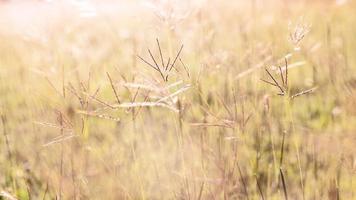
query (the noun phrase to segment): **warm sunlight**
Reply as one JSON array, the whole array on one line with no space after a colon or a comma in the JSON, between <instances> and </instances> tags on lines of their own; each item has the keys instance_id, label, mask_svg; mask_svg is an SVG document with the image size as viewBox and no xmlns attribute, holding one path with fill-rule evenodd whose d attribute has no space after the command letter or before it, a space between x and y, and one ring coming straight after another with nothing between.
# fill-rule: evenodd
<instances>
[{"instance_id":1,"label":"warm sunlight","mask_svg":"<svg viewBox=\"0 0 356 200\"><path fill-rule=\"evenodd\" d=\"M356 200L356 11L356 0L25 0L0 0L0 200L73 199L114 199L176 199L185 200L236 199L259 200L296 199L307 200L311 199Z\"/></svg>"}]
</instances>

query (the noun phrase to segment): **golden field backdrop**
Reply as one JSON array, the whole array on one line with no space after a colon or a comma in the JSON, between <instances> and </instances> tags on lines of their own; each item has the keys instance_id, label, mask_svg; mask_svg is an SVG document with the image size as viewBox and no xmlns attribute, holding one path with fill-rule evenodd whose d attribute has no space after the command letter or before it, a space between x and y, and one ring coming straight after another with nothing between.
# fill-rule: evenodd
<instances>
[{"instance_id":1,"label":"golden field backdrop","mask_svg":"<svg viewBox=\"0 0 356 200\"><path fill-rule=\"evenodd\" d=\"M356 199L356 56L356 2L352 0L320 1L265 0L233 1L228 0L158 1L6 1L0 3L0 199Z\"/></svg>"}]
</instances>

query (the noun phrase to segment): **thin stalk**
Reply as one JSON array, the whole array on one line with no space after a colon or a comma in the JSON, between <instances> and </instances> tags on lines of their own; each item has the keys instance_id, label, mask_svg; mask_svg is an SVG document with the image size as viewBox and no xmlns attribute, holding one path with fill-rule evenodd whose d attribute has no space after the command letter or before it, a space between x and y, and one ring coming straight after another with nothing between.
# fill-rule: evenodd
<instances>
[{"instance_id":1,"label":"thin stalk","mask_svg":"<svg viewBox=\"0 0 356 200\"><path fill-rule=\"evenodd\" d=\"M284 174L282 168L280 168L280 175L282 183L283 189L285 200L288 200L288 197L286 184Z\"/></svg>"}]
</instances>

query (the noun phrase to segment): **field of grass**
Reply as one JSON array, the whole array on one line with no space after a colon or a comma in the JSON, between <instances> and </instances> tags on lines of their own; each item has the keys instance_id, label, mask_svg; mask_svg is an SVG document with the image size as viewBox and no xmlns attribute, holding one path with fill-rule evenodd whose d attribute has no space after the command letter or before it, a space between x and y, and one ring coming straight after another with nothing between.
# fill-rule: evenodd
<instances>
[{"instance_id":1,"label":"field of grass","mask_svg":"<svg viewBox=\"0 0 356 200\"><path fill-rule=\"evenodd\" d=\"M356 4L354 0L235 0L157 1L91 1L81 4L50 2L0 2L0 199L264 199L343 199L347 200L356 199Z\"/></svg>"}]
</instances>

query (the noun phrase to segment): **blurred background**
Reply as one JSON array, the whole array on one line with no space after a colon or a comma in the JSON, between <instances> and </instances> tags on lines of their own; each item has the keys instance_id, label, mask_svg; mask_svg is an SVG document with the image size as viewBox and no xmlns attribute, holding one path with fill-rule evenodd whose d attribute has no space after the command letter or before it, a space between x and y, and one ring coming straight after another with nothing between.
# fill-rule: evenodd
<instances>
[{"instance_id":1,"label":"blurred background","mask_svg":"<svg viewBox=\"0 0 356 200\"><path fill-rule=\"evenodd\" d=\"M356 199L356 57L356 41L354 37L356 30L356 2L352 0L184 0L32 0L1 0L0 8L0 199Z\"/></svg>"}]
</instances>

